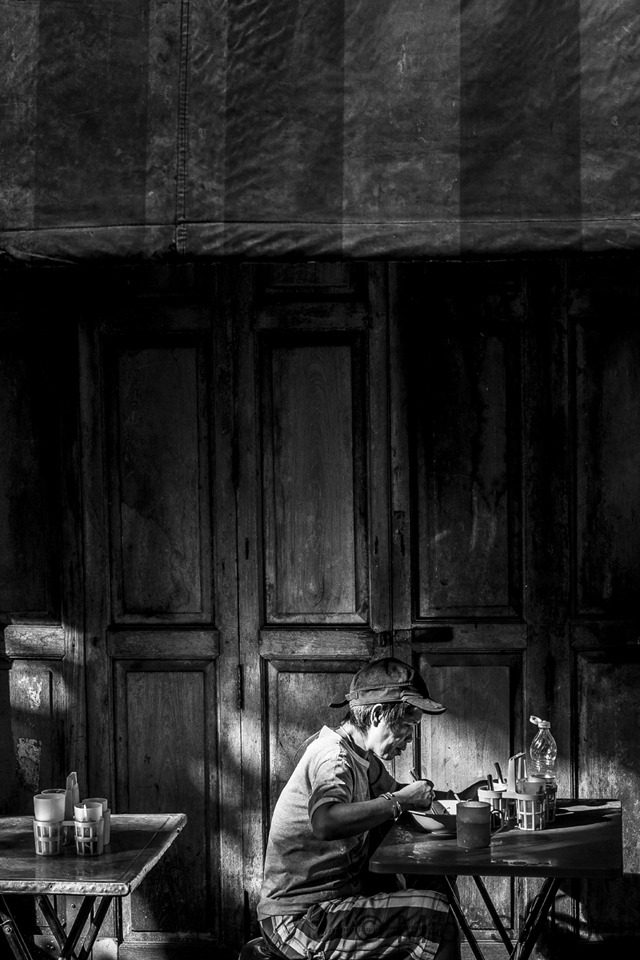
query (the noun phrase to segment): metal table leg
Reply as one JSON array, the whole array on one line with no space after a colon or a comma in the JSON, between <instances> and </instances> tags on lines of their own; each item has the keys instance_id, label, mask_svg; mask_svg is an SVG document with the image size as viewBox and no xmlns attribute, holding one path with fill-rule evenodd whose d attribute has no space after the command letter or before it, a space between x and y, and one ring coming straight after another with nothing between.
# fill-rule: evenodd
<instances>
[{"instance_id":1,"label":"metal table leg","mask_svg":"<svg viewBox=\"0 0 640 960\"><path fill-rule=\"evenodd\" d=\"M513 945L511 940L498 913L480 876L474 876L473 878L487 908L498 932L509 953L513 951Z\"/></svg>"},{"instance_id":2,"label":"metal table leg","mask_svg":"<svg viewBox=\"0 0 640 960\"><path fill-rule=\"evenodd\" d=\"M458 921L473 953L477 960L486 960L468 923L460 906L454 883L450 877L445 876L444 879L447 886L449 902L452 910Z\"/></svg>"},{"instance_id":3,"label":"metal table leg","mask_svg":"<svg viewBox=\"0 0 640 960\"><path fill-rule=\"evenodd\" d=\"M0 926L9 946L16 960L32 960L31 954L15 922L4 896L0 895Z\"/></svg>"},{"instance_id":4,"label":"metal table leg","mask_svg":"<svg viewBox=\"0 0 640 960\"><path fill-rule=\"evenodd\" d=\"M68 938L63 926L54 908L47 895L41 894L35 897L37 903L43 915L60 950L62 951Z\"/></svg>"},{"instance_id":5,"label":"metal table leg","mask_svg":"<svg viewBox=\"0 0 640 960\"><path fill-rule=\"evenodd\" d=\"M35 898L52 933L60 949L60 960L87 960L113 900L112 896L104 896L100 899L80 949L76 954L76 947L97 898L93 895L84 897L70 931L67 935L64 928L48 896L41 894ZM10 948L16 960L33 960L32 955L16 924L4 897L0 895L0 925Z\"/></svg>"},{"instance_id":6,"label":"metal table leg","mask_svg":"<svg viewBox=\"0 0 640 960\"><path fill-rule=\"evenodd\" d=\"M548 913L549 909L562 880L561 878L547 878L544 882L529 911L512 954L510 960L527 960L534 947L542 925Z\"/></svg>"},{"instance_id":7,"label":"metal table leg","mask_svg":"<svg viewBox=\"0 0 640 960\"><path fill-rule=\"evenodd\" d=\"M95 896L85 896L82 902L70 931L66 938L60 954L60 960L68 960L75 956L75 947L90 913L96 898Z\"/></svg>"},{"instance_id":8,"label":"metal table leg","mask_svg":"<svg viewBox=\"0 0 640 960\"><path fill-rule=\"evenodd\" d=\"M498 932L509 954L509 960L528 960L536 942L542 925L561 882L561 878L547 878L530 908L515 946L513 945L481 878L473 877ZM452 878L445 876L449 902L473 953L477 960L484 960L484 955L465 917L459 902Z\"/></svg>"},{"instance_id":9,"label":"metal table leg","mask_svg":"<svg viewBox=\"0 0 640 960\"><path fill-rule=\"evenodd\" d=\"M103 895L97 908L81 949L78 955L78 960L87 960L112 901L113 897Z\"/></svg>"}]
</instances>

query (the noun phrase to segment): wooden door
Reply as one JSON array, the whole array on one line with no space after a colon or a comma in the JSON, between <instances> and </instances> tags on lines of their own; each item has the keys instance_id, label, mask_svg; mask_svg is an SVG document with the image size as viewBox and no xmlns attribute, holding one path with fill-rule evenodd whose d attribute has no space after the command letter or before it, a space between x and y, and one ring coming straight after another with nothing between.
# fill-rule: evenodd
<instances>
[{"instance_id":1,"label":"wooden door","mask_svg":"<svg viewBox=\"0 0 640 960\"><path fill-rule=\"evenodd\" d=\"M235 497L232 474L232 402L228 332L213 272L150 271L148 281L137 272L103 290L99 306L82 318L80 329L86 582L86 635L88 775L82 791L111 797L115 812L185 812L189 823L169 853L113 919L114 931L123 940L119 956L132 956L205 955L229 941L228 930L238 930L242 920L241 833L238 804L240 759L237 692L237 639Z\"/></svg>"},{"instance_id":2,"label":"wooden door","mask_svg":"<svg viewBox=\"0 0 640 960\"><path fill-rule=\"evenodd\" d=\"M297 747L324 723L337 724L344 714L328 708L329 701L348 689L351 674L376 654L390 649L388 369L384 269L343 264L281 265L243 268L236 290L238 445L238 547L243 708L242 716L245 876L249 926L260 887L263 855L272 807L292 770Z\"/></svg>"}]
</instances>

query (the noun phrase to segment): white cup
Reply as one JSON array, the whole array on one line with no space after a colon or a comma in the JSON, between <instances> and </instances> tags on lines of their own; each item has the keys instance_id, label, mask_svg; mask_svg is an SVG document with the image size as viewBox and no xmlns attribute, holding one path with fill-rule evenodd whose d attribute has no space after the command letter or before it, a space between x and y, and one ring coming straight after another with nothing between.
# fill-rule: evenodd
<instances>
[{"instance_id":1,"label":"white cup","mask_svg":"<svg viewBox=\"0 0 640 960\"><path fill-rule=\"evenodd\" d=\"M90 804L97 803L101 804L103 814L108 809L109 805L108 799L99 797L90 797L92 798L87 798L81 801L81 805L84 804Z\"/></svg>"},{"instance_id":2,"label":"white cup","mask_svg":"<svg viewBox=\"0 0 640 960\"><path fill-rule=\"evenodd\" d=\"M104 821L104 846L108 845L110 841L110 815L109 802L107 798L102 798L95 797L91 798L88 798L82 801L82 804L96 803L100 803L102 807L102 814Z\"/></svg>"},{"instance_id":3,"label":"white cup","mask_svg":"<svg viewBox=\"0 0 640 960\"><path fill-rule=\"evenodd\" d=\"M77 822L99 822L102 818L102 803L92 800L74 805L74 820Z\"/></svg>"},{"instance_id":4,"label":"white cup","mask_svg":"<svg viewBox=\"0 0 640 960\"><path fill-rule=\"evenodd\" d=\"M34 796L34 812L36 820L42 822L62 822L64 818L65 799L64 794L54 793L42 793Z\"/></svg>"}]
</instances>

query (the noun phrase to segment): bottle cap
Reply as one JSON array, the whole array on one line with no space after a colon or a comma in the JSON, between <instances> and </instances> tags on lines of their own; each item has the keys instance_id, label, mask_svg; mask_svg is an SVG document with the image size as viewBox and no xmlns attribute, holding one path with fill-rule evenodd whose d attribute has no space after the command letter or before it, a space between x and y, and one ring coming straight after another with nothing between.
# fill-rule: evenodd
<instances>
[{"instance_id":1,"label":"bottle cap","mask_svg":"<svg viewBox=\"0 0 640 960\"><path fill-rule=\"evenodd\" d=\"M541 720L541 719L532 715L529 719L531 723L536 725L541 728L550 728L550 722L545 720Z\"/></svg>"}]
</instances>

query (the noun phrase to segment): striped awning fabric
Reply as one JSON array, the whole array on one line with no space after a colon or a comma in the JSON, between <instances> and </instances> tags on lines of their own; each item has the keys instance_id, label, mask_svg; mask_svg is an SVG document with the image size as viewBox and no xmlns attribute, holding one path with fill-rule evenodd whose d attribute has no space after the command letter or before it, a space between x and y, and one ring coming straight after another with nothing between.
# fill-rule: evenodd
<instances>
[{"instance_id":1,"label":"striped awning fabric","mask_svg":"<svg viewBox=\"0 0 640 960\"><path fill-rule=\"evenodd\" d=\"M8 261L73 261L110 257L415 258L635 250L640 243L640 3L631 0L0 0L0 257Z\"/></svg>"}]
</instances>

